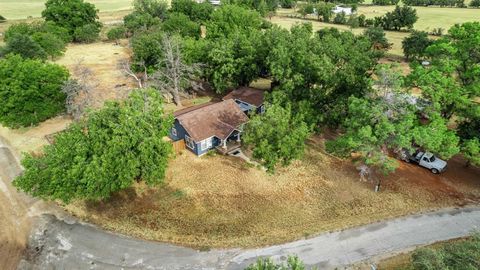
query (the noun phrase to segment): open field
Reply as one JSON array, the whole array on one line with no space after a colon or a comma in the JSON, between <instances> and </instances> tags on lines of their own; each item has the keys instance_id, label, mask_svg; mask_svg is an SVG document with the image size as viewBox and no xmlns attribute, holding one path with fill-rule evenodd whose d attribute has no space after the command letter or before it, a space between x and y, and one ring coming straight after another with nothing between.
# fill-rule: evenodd
<instances>
[{"instance_id":1,"label":"open field","mask_svg":"<svg viewBox=\"0 0 480 270\"><path fill-rule=\"evenodd\" d=\"M21 19L25 19L29 17L40 17L41 13L44 8L44 4L47 0L2 0L0 3L0 14L10 20ZM111 11L115 11L131 9L132 0L86 0L94 5L102 12Z\"/></svg>"},{"instance_id":2,"label":"open field","mask_svg":"<svg viewBox=\"0 0 480 270\"><path fill-rule=\"evenodd\" d=\"M448 8L430 7L414 7L417 11L419 19L414 26L415 29L420 30L431 31L435 28L443 28L445 32L452 26L457 23L462 23L472 21L480 21L480 9L474 9ZM279 9L276 17L273 17L271 21L283 27L288 28L297 23L307 22L311 22L315 31L325 28L332 27L345 31L351 31L356 34L361 34L364 30L364 28L351 29L348 25L339 25L331 23L324 23L316 20L316 16L307 16L307 20L300 18L290 18L295 15L294 9ZM386 35L390 43L393 43L392 47L388 52L394 55L403 56L401 41L410 34L408 32L386 31ZM394 6L374 6L362 5L358 7L358 14L364 14L366 17L371 18L384 15L385 13L394 9Z\"/></svg>"},{"instance_id":3,"label":"open field","mask_svg":"<svg viewBox=\"0 0 480 270\"><path fill-rule=\"evenodd\" d=\"M311 236L324 231L344 228L439 207L456 206L477 201L480 195L480 182L474 180L480 169L464 169L462 163L452 160L449 164L449 171L439 177L412 165L402 163L398 171L387 178L382 185L382 192L374 194L372 183L361 182L355 169L349 161L341 161L322 153L322 138L316 137L309 141L306 156L288 167L279 169L274 175L270 175L235 158L216 155L207 155L199 158L186 151L170 162L165 183L162 187L148 188L142 184L118 194L106 202L96 203L79 201L65 208L74 215L110 230L148 239L175 243L207 249L211 247L262 246Z\"/></svg>"},{"instance_id":4,"label":"open field","mask_svg":"<svg viewBox=\"0 0 480 270\"><path fill-rule=\"evenodd\" d=\"M326 23L314 20L306 20L299 18L292 18L280 16L276 16L271 18L271 22L279 25L288 29L292 26L298 23L310 22L313 26L314 31L318 31L320 29L332 27L337 28L341 30L347 31L351 31L356 34L361 34L365 30L362 28L351 29L348 25L341 25ZM392 47L388 52L394 55L401 56L403 55L402 47L401 43L404 38L409 35L409 33L403 32L390 31L386 31L386 35L390 43L393 43Z\"/></svg>"},{"instance_id":5,"label":"open field","mask_svg":"<svg viewBox=\"0 0 480 270\"><path fill-rule=\"evenodd\" d=\"M446 31L455 24L473 21L480 21L480 9L467 8L469 9L461 8L452 8L430 7L414 7L417 11L419 19L413 27L418 30L430 31L436 28L442 28ZM387 12L393 10L395 6L359 6L358 10L358 14L364 14L368 18L372 18L377 16L381 16Z\"/></svg>"}]
</instances>

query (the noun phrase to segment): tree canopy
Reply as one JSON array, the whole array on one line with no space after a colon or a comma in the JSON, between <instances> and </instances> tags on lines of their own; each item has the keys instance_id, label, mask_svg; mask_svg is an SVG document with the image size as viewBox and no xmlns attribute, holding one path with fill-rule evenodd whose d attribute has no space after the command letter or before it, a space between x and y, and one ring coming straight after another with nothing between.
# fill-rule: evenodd
<instances>
[{"instance_id":1,"label":"tree canopy","mask_svg":"<svg viewBox=\"0 0 480 270\"><path fill-rule=\"evenodd\" d=\"M48 0L45 4L45 8L42 12L42 17L48 22L52 22L68 30L70 36L77 40L79 34L75 35L75 31L83 31L81 30L77 30L87 25L91 28L95 28L97 32L97 37L102 24L98 20L98 11L94 5L83 0Z\"/></svg>"},{"instance_id":2,"label":"tree canopy","mask_svg":"<svg viewBox=\"0 0 480 270\"><path fill-rule=\"evenodd\" d=\"M168 160L171 154L171 144L162 138L167 135L172 123L172 118L164 114L162 100L158 92L150 89L134 90L126 101L107 102L102 109L90 112L88 116L79 121L72 124L64 131L55 136L55 142L45 147L42 155L27 154L22 161L25 171L12 182L16 187L34 196L52 200L61 200L66 203L79 199L98 200L107 198L113 193L128 188L136 181L144 181L150 185L156 185L163 181Z\"/></svg>"},{"instance_id":3,"label":"tree canopy","mask_svg":"<svg viewBox=\"0 0 480 270\"><path fill-rule=\"evenodd\" d=\"M404 55L408 60L414 59L418 59L424 57L426 48L432 44L432 40L429 39L427 32L421 31L417 31L413 30L411 34L402 41L402 47Z\"/></svg>"},{"instance_id":4,"label":"tree canopy","mask_svg":"<svg viewBox=\"0 0 480 270\"><path fill-rule=\"evenodd\" d=\"M305 148L305 141L309 134L309 129L307 125L303 120L300 114L293 115L291 106L287 106L275 104L270 104L266 106L266 113L253 116L247 124L243 138L243 142L247 145L253 145L253 157L261 161L268 171L273 172L277 164L288 165L293 160L302 156Z\"/></svg>"},{"instance_id":5,"label":"tree canopy","mask_svg":"<svg viewBox=\"0 0 480 270\"><path fill-rule=\"evenodd\" d=\"M66 48L66 43L71 41L69 37L67 29L56 25L51 22L43 22L39 23L20 23L11 25L5 33L5 39L6 46L1 49L1 53L5 55L11 53L20 55L25 58L44 59L44 61L48 57L54 58L62 56Z\"/></svg>"},{"instance_id":6,"label":"tree canopy","mask_svg":"<svg viewBox=\"0 0 480 270\"><path fill-rule=\"evenodd\" d=\"M401 7L397 5L393 11L387 13L382 17L376 17L376 26L380 26L387 30L394 30L398 31L403 28L412 29L418 18L417 14L415 9L414 9L409 6L403 6Z\"/></svg>"},{"instance_id":7,"label":"tree canopy","mask_svg":"<svg viewBox=\"0 0 480 270\"><path fill-rule=\"evenodd\" d=\"M55 64L45 63L38 60L24 59L18 55L8 55L0 61L0 122L4 125L15 128L25 126L34 125L51 117L61 112L65 109L65 96L61 91L62 86L69 76L68 71L64 68Z\"/></svg>"}]
</instances>

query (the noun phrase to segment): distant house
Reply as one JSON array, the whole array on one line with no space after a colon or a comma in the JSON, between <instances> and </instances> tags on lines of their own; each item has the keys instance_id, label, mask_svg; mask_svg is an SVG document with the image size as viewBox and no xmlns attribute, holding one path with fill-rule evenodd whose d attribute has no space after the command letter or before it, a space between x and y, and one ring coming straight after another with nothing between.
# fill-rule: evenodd
<instances>
[{"instance_id":1,"label":"distant house","mask_svg":"<svg viewBox=\"0 0 480 270\"><path fill-rule=\"evenodd\" d=\"M201 3L208 2L213 5L217 5L217 6L221 4L221 1L219 0L196 0L197 3Z\"/></svg>"},{"instance_id":2,"label":"distant house","mask_svg":"<svg viewBox=\"0 0 480 270\"><path fill-rule=\"evenodd\" d=\"M170 138L174 141L184 140L187 148L197 155L202 155L212 149L217 148L220 152L225 153L231 152L240 147L241 134L245 123L249 120L246 114L244 113L233 99L227 99L223 101L215 103L209 103L191 107L178 111L174 113L174 126L171 130L170 134Z\"/></svg>"},{"instance_id":3,"label":"distant house","mask_svg":"<svg viewBox=\"0 0 480 270\"><path fill-rule=\"evenodd\" d=\"M254 112L259 113L263 113L265 109L264 104L264 95L265 91L259 89L248 87L241 87L232 91L223 98L223 100L227 100L231 99L235 101L238 105L241 110L247 114Z\"/></svg>"},{"instance_id":4,"label":"distant house","mask_svg":"<svg viewBox=\"0 0 480 270\"><path fill-rule=\"evenodd\" d=\"M336 14L341 13L345 13L345 15L352 15L353 13L352 8L350 7L342 7L337 5L332 11L332 12Z\"/></svg>"}]
</instances>

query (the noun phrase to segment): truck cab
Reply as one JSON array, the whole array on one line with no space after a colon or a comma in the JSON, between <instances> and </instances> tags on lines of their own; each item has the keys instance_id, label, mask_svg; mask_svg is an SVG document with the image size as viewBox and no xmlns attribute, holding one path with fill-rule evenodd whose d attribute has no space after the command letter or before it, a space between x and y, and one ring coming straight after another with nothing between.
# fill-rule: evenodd
<instances>
[{"instance_id":1,"label":"truck cab","mask_svg":"<svg viewBox=\"0 0 480 270\"><path fill-rule=\"evenodd\" d=\"M431 172L437 174L445 171L447 166L447 162L437 157L431 153L429 152L417 151L415 154L411 155L407 155L405 161L415 163L422 167L429 169Z\"/></svg>"}]
</instances>

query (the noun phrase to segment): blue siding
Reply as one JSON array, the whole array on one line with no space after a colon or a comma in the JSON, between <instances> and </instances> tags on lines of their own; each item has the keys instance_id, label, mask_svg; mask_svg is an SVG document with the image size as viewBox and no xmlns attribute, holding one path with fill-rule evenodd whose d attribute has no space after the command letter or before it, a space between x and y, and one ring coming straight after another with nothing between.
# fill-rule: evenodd
<instances>
[{"instance_id":1,"label":"blue siding","mask_svg":"<svg viewBox=\"0 0 480 270\"><path fill-rule=\"evenodd\" d=\"M200 155L204 154L212 149L213 149L217 146L220 145L221 141L221 140L216 137L212 137L212 146L209 148L202 151L201 148L201 142L196 142L195 145L195 149L194 153L198 155Z\"/></svg>"},{"instance_id":2,"label":"blue siding","mask_svg":"<svg viewBox=\"0 0 480 270\"><path fill-rule=\"evenodd\" d=\"M251 110L255 109L255 106L249 104L241 101L239 100L235 100L235 101L241 110L246 113L250 112Z\"/></svg>"},{"instance_id":3,"label":"blue siding","mask_svg":"<svg viewBox=\"0 0 480 270\"><path fill-rule=\"evenodd\" d=\"M177 136L175 136L172 132L173 129L170 130L170 132L169 136L173 141L177 141L185 138L185 135L189 135L188 134L181 124L179 122L176 118L174 122L174 127L172 128L175 128L177 132Z\"/></svg>"},{"instance_id":4,"label":"blue siding","mask_svg":"<svg viewBox=\"0 0 480 270\"><path fill-rule=\"evenodd\" d=\"M263 111L264 106L263 104L259 107L257 107L248 103L244 102L240 100L235 100L235 101L241 110L247 114L248 114L253 111L254 111L259 114L264 112Z\"/></svg>"},{"instance_id":5,"label":"blue siding","mask_svg":"<svg viewBox=\"0 0 480 270\"><path fill-rule=\"evenodd\" d=\"M261 106L256 109L256 113L259 114L265 113L264 112L264 104L261 105Z\"/></svg>"}]
</instances>

